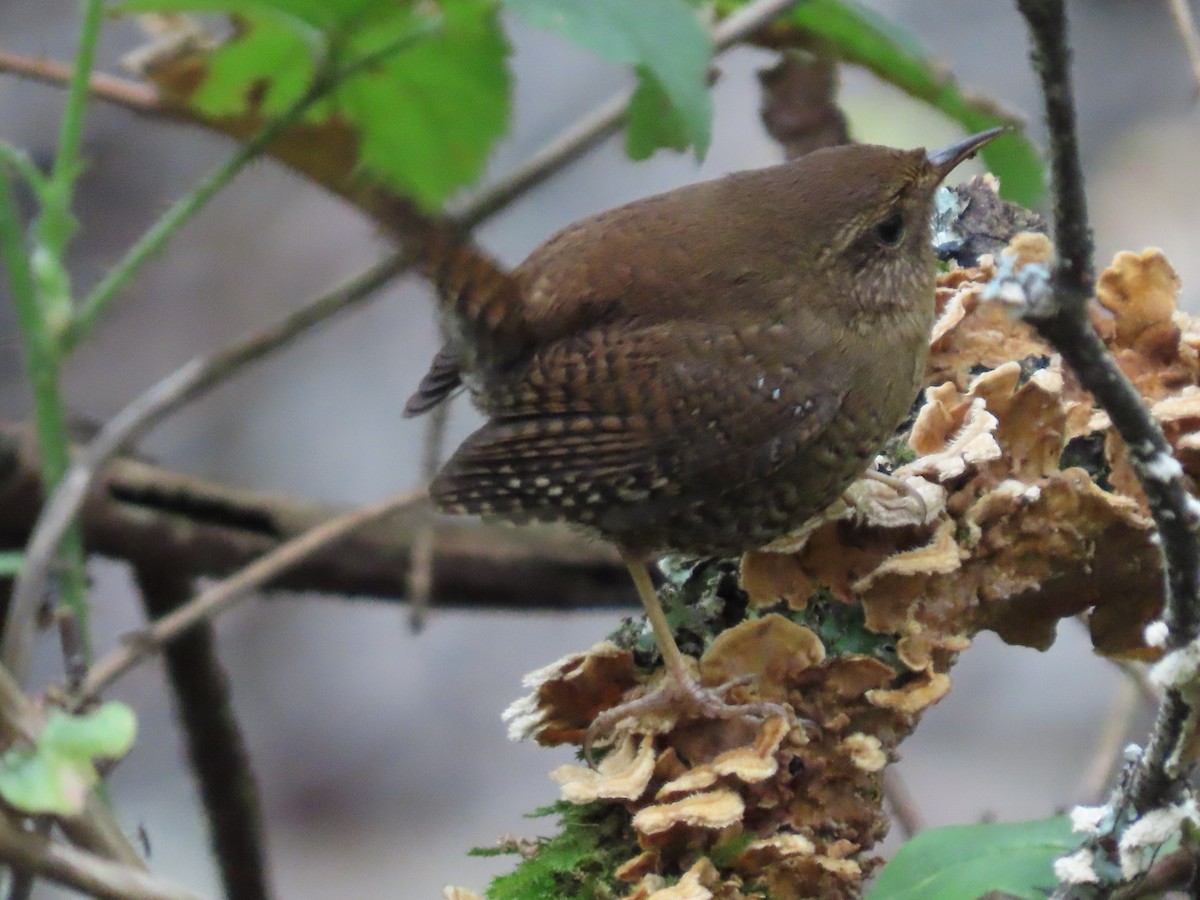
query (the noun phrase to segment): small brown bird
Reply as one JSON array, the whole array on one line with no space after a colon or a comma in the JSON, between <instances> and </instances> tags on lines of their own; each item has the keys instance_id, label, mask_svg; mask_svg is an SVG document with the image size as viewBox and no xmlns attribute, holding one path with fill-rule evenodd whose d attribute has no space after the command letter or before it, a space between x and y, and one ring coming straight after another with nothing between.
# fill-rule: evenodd
<instances>
[{"instance_id":1,"label":"small brown bird","mask_svg":"<svg viewBox=\"0 0 1200 900\"><path fill-rule=\"evenodd\" d=\"M439 288L446 342L406 409L406 416L426 412L464 383L489 421L464 442L433 482L430 495L445 512L576 523L615 542L632 574L670 674L660 692L605 716L607 723L647 705L679 704L695 715L777 712L778 707L737 707L698 683L673 639L646 567L659 551L728 556L763 546L826 509L870 463L909 410L922 381L934 311L934 264L929 225L935 188L949 172L1004 129L991 129L935 152L852 145L820 150L779 166L738 173L634 202L572 224L539 247L510 275L451 240L438 243L429 256L430 274Z\"/></svg>"}]
</instances>

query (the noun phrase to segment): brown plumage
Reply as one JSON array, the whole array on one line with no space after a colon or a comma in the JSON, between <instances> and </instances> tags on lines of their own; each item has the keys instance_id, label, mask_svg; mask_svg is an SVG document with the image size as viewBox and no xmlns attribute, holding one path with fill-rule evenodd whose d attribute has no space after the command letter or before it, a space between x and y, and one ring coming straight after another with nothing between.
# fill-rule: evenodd
<instances>
[{"instance_id":1,"label":"brown plumage","mask_svg":"<svg viewBox=\"0 0 1200 900\"><path fill-rule=\"evenodd\" d=\"M935 264L928 228L934 189L951 168L995 135L993 130L935 154L862 145L824 149L782 165L728 176L631 203L573 224L542 245L508 278L486 259L438 243L428 268L440 291L446 343L406 411L424 412L464 382L489 421L465 441L432 483L431 495L443 510L523 520L564 520L591 528L615 542L636 571L651 553L670 550L699 554L730 554L764 545L824 510L866 467L912 405L924 367L933 317ZM660 645L678 683L689 679L669 634L656 622ZM662 616L642 570L638 585L653 620ZM685 683L682 695L712 712L713 701Z\"/></svg>"}]
</instances>

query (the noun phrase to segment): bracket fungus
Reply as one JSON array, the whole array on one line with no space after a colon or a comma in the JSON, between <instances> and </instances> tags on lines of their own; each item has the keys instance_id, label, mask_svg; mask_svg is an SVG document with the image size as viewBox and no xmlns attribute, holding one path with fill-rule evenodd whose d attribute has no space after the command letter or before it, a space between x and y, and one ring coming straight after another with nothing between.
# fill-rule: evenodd
<instances>
[{"instance_id":1,"label":"bracket fungus","mask_svg":"<svg viewBox=\"0 0 1200 900\"><path fill-rule=\"evenodd\" d=\"M950 691L950 669L976 633L989 628L1011 643L1046 649L1061 618L1084 615L1099 653L1153 660L1162 650L1147 645L1143 632L1159 615L1159 561L1150 517L1122 446L1104 415L1058 358L1008 307L1048 272L1053 249L1043 235L1018 235L999 256L940 274L926 390L880 462L920 503L904 511L894 486L867 479L798 536L742 557L735 584L729 564L710 561L671 568L664 596L669 613L685 609L701 677L710 686L731 682L734 700L772 700L793 710L795 725L773 716L758 724L632 716L619 724L607 755L595 772L578 765L555 770L566 801L611 803L631 823L633 839L618 874L637 900L721 897L856 897L879 860L871 852L888 828L882 809L882 772L925 711ZM1200 322L1176 310L1177 277L1159 250L1120 255L1101 277L1091 320L1153 409L1190 479L1200 479ZM517 732L545 744L578 742L594 714L642 691L656 659L628 628L615 639L541 670L527 682L533 691L509 712Z\"/></svg>"}]
</instances>

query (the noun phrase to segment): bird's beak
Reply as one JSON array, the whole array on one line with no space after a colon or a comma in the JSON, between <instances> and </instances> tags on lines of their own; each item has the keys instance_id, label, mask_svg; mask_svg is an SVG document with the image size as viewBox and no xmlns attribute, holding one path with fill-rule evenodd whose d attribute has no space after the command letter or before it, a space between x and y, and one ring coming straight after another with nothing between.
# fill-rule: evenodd
<instances>
[{"instance_id":1,"label":"bird's beak","mask_svg":"<svg viewBox=\"0 0 1200 900\"><path fill-rule=\"evenodd\" d=\"M926 161L938 175L939 182L961 163L972 156L997 136L1010 130L1006 125L990 129L965 138L942 149L927 152Z\"/></svg>"}]
</instances>

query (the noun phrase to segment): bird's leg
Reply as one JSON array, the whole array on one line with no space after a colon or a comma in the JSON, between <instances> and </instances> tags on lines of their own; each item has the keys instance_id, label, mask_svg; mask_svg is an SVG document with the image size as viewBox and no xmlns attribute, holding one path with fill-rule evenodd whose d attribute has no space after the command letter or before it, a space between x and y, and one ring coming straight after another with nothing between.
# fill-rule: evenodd
<instances>
[{"instance_id":1,"label":"bird's leg","mask_svg":"<svg viewBox=\"0 0 1200 900\"><path fill-rule=\"evenodd\" d=\"M713 688L703 686L678 647L649 574L645 558L622 551L622 557L630 572L664 660L667 676L664 684L652 693L605 710L594 719L584 738L583 751L588 763L592 762L591 748L596 738L608 732L624 718L667 710L688 718L729 718L740 717L764 719L780 715L791 722L793 714L781 704L766 701L746 704L731 703L725 700L725 694L734 687L746 683L751 676L740 677Z\"/></svg>"},{"instance_id":2,"label":"bird's leg","mask_svg":"<svg viewBox=\"0 0 1200 900\"><path fill-rule=\"evenodd\" d=\"M622 552L622 558L628 568L654 634L668 672L678 683L683 684L694 678L689 669L682 653L679 649L650 576L646 559Z\"/></svg>"}]
</instances>

